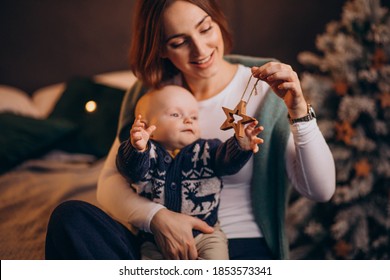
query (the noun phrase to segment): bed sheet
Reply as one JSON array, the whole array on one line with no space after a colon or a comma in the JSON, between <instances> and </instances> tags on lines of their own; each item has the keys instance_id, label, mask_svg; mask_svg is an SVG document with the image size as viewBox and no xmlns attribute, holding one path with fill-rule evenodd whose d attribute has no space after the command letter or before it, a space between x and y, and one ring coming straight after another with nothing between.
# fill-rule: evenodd
<instances>
[{"instance_id":1,"label":"bed sheet","mask_svg":"<svg viewBox=\"0 0 390 280\"><path fill-rule=\"evenodd\" d=\"M69 154L58 151L53 151L40 158L27 161L10 171L0 176L0 259L19 260L35 260L44 259L44 250L47 225L50 215L54 208L63 201L74 199L83 200L97 205L96 196L97 179L104 162L104 158L97 160L92 156L80 154Z\"/></svg>"}]
</instances>

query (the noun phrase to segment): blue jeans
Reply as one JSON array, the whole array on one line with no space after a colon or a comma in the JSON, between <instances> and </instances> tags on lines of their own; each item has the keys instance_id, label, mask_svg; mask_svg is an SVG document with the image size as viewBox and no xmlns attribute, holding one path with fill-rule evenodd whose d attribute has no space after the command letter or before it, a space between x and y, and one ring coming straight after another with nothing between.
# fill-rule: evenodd
<instances>
[{"instance_id":1,"label":"blue jeans","mask_svg":"<svg viewBox=\"0 0 390 280\"><path fill-rule=\"evenodd\" d=\"M79 260L84 259L117 260L134 260L140 258L140 240L121 224L113 219L103 211L95 206L83 201L68 201L59 205L53 212L50 218L46 237L45 258L53 260ZM230 259L272 259L272 255L263 238L246 238L242 239L229 239L229 255Z\"/></svg>"}]
</instances>

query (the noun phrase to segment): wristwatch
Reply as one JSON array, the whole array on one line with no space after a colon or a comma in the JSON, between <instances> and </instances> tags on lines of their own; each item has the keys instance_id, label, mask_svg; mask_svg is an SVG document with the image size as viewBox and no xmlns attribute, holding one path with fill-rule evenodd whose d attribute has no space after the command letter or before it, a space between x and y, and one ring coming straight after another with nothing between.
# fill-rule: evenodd
<instances>
[{"instance_id":1,"label":"wristwatch","mask_svg":"<svg viewBox=\"0 0 390 280\"><path fill-rule=\"evenodd\" d=\"M288 117L290 124L294 124L300 122L307 122L315 118L316 118L316 116L315 112L313 108L310 104L307 104L307 115L303 117L294 119L291 118L289 114L288 113Z\"/></svg>"}]
</instances>

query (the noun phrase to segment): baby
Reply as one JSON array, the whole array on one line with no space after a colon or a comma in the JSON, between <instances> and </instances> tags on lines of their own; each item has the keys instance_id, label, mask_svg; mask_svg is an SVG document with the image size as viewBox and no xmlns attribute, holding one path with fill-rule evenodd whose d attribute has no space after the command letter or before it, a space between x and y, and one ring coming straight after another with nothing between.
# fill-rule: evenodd
<instances>
[{"instance_id":1,"label":"baby","mask_svg":"<svg viewBox=\"0 0 390 280\"><path fill-rule=\"evenodd\" d=\"M201 219L215 228L212 234L204 234L198 231L193 231L199 258L204 259L228 259L227 239L219 227L217 214L221 190L223 185L220 177L224 175L231 175L238 172L258 149L258 145L264 141L256 136L264 129L254 121L246 126L244 137L233 136L223 143L217 139L204 140L200 138L200 131L198 121L198 103L191 93L182 87L170 85L162 88L149 91L138 101L135 111L136 118L130 132L130 138L122 143L119 148L117 158L117 166L120 173L133 182L133 186L138 194L163 205L169 210L190 215ZM151 234L143 233L144 241L141 246L141 253L142 259L163 259L163 255L158 249Z\"/></svg>"}]
</instances>

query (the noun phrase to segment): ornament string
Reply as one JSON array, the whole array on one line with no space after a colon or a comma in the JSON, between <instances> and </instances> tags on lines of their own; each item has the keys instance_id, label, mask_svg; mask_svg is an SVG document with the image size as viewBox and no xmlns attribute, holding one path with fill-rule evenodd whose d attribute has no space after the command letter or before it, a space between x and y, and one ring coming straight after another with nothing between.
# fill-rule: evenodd
<instances>
[{"instance_id":1,"label":"ornament string","mask_svg":"<svg viewBox=\"0 0 390 280\"><path fill-rule=\"evenodd\" d=\"M249 101L255 91L255 96L257 93L257 89L256 87L259 80L258 78L250 93L247 101L244 100L245 95L249 86L252 76L250 75L249 79L239 102L233 110L229 109L230 108L222 107L222 108L226 116L226 119L219 129L223 130L234 129L237 136L240 137L244 137L244 125L251 122L255 121L256 119L246 115L246 105ZM234 116L236 115L242 118L236 122Z\"/></svg>"},{"instance_id":2,"label":"ornament string","mask_svg":"<svg viewBox=\"0 0 390 280\"><path fill-rule=\"evenodd\" d=\"M251 91L247 101L246 100L247 105L253 94L254 91L256 96L258 94L257 89L257 85L259 81L259 80L258 78L254 85ZM251 80L252 79L252 75L250 75L249 79L243 92L241 98L241 100L243 100L248 88Z\"/></svg>"}]
</instances>

